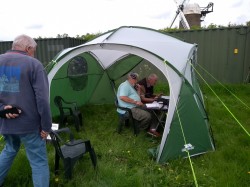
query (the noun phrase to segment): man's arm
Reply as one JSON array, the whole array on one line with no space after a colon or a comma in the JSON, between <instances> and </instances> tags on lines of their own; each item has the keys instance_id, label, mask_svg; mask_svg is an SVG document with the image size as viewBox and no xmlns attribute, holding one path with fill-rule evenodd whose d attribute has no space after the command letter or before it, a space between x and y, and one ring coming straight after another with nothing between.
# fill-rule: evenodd
<instances>
[{"instance_id":1,"label":"man's arm","mask_svg":"<svg viewBox=\"0 0 250 187\"><path fill-rule=\"evenodd\" d=\"M120 96L119 98L123 101L129 103L141 106L142 104L143 106L143 103L139 101L136 101L126 96Z\"/></svg>"},{"instance_id":2,"label":"man's arm","mask_svg":"<svg viewBox=\"0 0 250 187\"><path fill-rule=\"evenodd\" d=\"M151 103L155 101L156 100L155 96L154 98L147 98L146 99L145 94L141 94L140 97L142 102L145 103Z\"/></svg>"},{"instance_id":3,"label":"man's arm","mask_svg":"<svg viewBox=\"0 0 250 187\"><path fill-rule=\"evenodd\" d=\"M50 107L49 100L49 85L47 75L42 66L41 63L37 66L35 77L33 81L33 86L36 98L37 108L37 110L40 116L41 120L41 131L48 132L52 131L51 130L52 123Z\"/></svg>"},{"instance_id":4,"label":"man's arm","mask_svg":"<svg viewBox=\"0 0 250 187\"><path fill-rule=\"evenodd\" d=\"M151 103L155 101L157 99L151 98L146 98L145 95L146 91L144 86L142 85L140 85L140 96L142 103Z\"/></svg>"}]
</instances>

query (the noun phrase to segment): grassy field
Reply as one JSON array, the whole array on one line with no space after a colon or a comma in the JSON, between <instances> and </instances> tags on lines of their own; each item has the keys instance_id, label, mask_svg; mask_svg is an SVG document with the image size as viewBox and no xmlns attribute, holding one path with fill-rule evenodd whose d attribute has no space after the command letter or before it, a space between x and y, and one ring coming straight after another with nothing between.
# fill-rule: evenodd
<instances>
[{"instance_id":1,"label":"grassy field","mask_svg":"<svg viewBox=\"0 0 250 187\"><path fill-rule=\"evenodd\" d=\"M69 181L64 180L63 171L62 169L56 183L53 172L54 150L51 144L48 144L49 162L51 173L51 186L102 187L129 187L133 186L160 187L182 187L195 186L195 182L188 159L178 159L170 161L163 165L157 164L154 159L149 155L147 150L158 145L161 140L147 136L145 132L141 132L137 137L133 136L132 129L128 128L124 129L121 134L117 134L116 130L118 119L114 105L86 106L83 109L85 131L75 132L73 124L69 126L78 138L90 139L95 149L98 159L98 168L94 171L88 154L78 163L74 169L73 179ZM250 186L250 138L249 134L250 130L250 84L243 85L232 85L228 87L234 94L242 100L243 104L220 86L213 86L212 88L219 97L220 101L208 87L203 88L204 97L216 147L216 151L195 157L191 158L194 169L196 179L199 186L204 187L245 187ZM31 171L23 149L21 149L6 180L5 186L32 186L31 177ZM0 150L3 148L3 142L1 139ZM230 111L229 113L223 105L227 106Z\"/></svg>"}]
</instances>

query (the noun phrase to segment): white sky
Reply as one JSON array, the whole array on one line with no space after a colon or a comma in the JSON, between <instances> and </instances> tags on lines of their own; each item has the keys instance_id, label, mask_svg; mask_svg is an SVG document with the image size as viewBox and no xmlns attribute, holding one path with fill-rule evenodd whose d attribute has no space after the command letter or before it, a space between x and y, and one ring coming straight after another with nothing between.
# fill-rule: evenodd
<instances>
[{"instance_id":1,"label":"white sky","mask_svg":"<svg viewBox=\"0 0 250 187\"><path fill-rule=\"evenodd\" d=\"M138 26L147 27L155 29L161 29L169 27L177 9L176 5L173 0L70 0L20 0L2 0L0 12L0 41L12 41L18 34L26 34L35 38L40 37L53 38L60 34L67 34L71 37L75 37L78 35L84 35L88 33L95 34L99 32L105 32L123 26ZM250 0L189 0L189 3L198 3L202 7L206 7L210 1L214 3L214 8L212 13L207 14L204 22L202 22L202 26L206 26L212 24L227 26L229 23L234 24L246 24L247 21L250 21ZM174 27L178 24L179 18L175 22ZM184 0L176 0L181 3Z\"/></svg>"}]
</instances>

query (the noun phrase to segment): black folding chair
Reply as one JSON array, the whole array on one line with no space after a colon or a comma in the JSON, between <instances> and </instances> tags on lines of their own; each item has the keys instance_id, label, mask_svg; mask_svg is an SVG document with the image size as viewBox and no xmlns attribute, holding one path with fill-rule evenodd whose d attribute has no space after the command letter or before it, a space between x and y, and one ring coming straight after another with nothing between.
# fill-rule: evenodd
<instances>
[{"instance_id":1,"label":"black folding chair","mask_svg":"<svg viewBox=\"0 0 250 187\"><path fill-rule=\"evenodd\" d=\"M124 114L118 113L119 119L118 127L117 128L117 132L120 133L121 133L122 130L124 125L128 127L130 122L132 123L133 127L134 134L136 137L139 133L139 122L133 118L132 114L131 109L119 106L118 101L116 98L115 102L115 106L120 109L125 111L125 113Z\"/></svg>"},{"instance_id":2,"label":"black folding chair","mask_svg":"<svg viewBox=\"0 0 250 187\"><path fill-rule=\"evenodd\" d=\"M60 125L61 126L66 123L69 119L70 118L72 118L74 121L76 130L79 131L81 125L82 126L83 126L82 121L82 115L80 111L77 106L76 102L72 102L66 101L60 96L56 96L54 99L54 102L58 109L59 109L60 115L59 123Z\"/></svg>"},{"instance_id":3,"label":"black folding chair","mask_svg":"<svg viewBox=\"0 0 250 187\"><path fill-rule=\"evenodd\" d=\"M122 114L118 113L119 119L118 127L117 128L117 132L120 134L124 125L128 127L130 123L129 124L130 120L133 126L134 135L137 136L139 133L139 122L133 118L132 114L131 109L119 106L118 101L116 94L115 84L114 80L110 80L111 87L112 87L114 92L115 98L115 106L120 109L125 111L125 114Z\"/></svg>"},{"instance_id":4,"label":"black folding chair","mask_svg":"<svg viewBox=\"0 0 250 187\"><path fill-rule=\"evenodd\" d=\"M52 130L50 134L51 140L54 146L55 150L55 175L59 175L59 160L62 159L64 167L64 172L65 176L68 180L72 178L72 174L75 163L81 158L82 158L85 153L89 152L92 163L95 169L97 165L97 160L96 155L94 149L91 145L90 140L85 140L79 139L75 140L73 135L69 128L64 128L54 131Z\"/></svg>"}]
</instances>

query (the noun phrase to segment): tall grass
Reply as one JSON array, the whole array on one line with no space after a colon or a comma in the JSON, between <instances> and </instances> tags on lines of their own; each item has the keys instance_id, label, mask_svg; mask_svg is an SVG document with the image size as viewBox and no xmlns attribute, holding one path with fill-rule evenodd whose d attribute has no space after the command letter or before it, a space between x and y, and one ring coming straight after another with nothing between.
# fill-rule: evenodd
<instances>
[{"instance_id":1,"label":"tall grass","mask_svg":"<svg viewBox=\"0 0 250 187\"><path fill-rule=\"evenodd\" d=\"M83 159L75 165L73 179L69 181L64 180L62 164L57 183L53 174L54 158L54 150L51 144L47 144L51 176L51 186L67 186L114 187L146 186L147 187L155 186L166 187L195 186L194 179L188 159L178 159L170 161L163 165L157 164L147 151L148 149L157 146L161 140L147 136L145 132L141 132L136 138L133 134L132 128L125 128L121 134L117 134L116 130L118 119L114 105L98 105L96 106L87 106L82 109L84 117L84 129L79 132L75 132L74 125L69 126L72 130L77 138L90 139L95 149L98 159L98 168L94 170L91 163L89 155L85 155ZM216 147L216 151L195 157L191 158L197 180L198 186L209 187L245 187L250 185L250 138L247 134L207 87L203 87L205 101ZM6 180L5 186L32 186L31 173L24 149L21 150L14 163ZM248 132L250 132L250 110L239 102L220 86L212 86L213 89L227 106ZM250 103L250 84L245 85L230 85L228 88L244 101L249 107ZM1 139L0 150L4 146Z\"/></svg>"}]
</instances>

